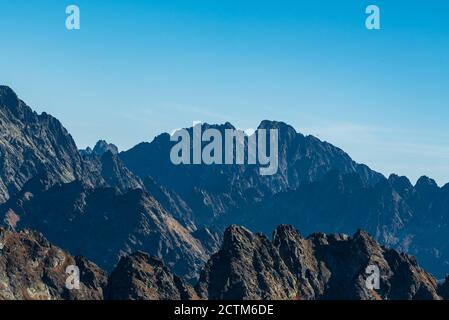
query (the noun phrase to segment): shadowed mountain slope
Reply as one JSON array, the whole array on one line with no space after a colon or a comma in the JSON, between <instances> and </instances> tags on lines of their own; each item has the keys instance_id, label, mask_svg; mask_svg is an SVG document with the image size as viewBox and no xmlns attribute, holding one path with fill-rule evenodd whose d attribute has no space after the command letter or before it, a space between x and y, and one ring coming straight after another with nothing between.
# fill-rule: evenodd
<instances>
[{"instance_id":1,"label":"shadowed mountain slope","mask_svg":"<svg viewBox=\"0 0 449 320\"><path fill-rule=\"evenodd\" d=\"M66 184L58 184L48 188L48 177L42 176L30 180L19 194L0 207L0 215L8 226L18 230L25 228L39 230L50 240L68 251L83 255L107 270L112 270L121 256L140 250L146 251L164 260L171 269L188 279L193 279L208 257L208 252L192 234L160 206L156 200L143 190L137 189L122 193L112 188L92 188L79 181Z\"/></svg>"}]
</instances>

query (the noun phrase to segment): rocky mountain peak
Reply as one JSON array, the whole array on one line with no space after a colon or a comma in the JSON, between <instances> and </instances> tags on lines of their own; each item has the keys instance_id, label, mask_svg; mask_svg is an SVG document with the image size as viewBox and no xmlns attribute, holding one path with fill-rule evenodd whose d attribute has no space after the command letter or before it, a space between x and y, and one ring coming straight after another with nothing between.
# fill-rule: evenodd
<instances>
[{"instance_id":1,"label":"rocky mountain peak","mask_svg":"<svg viewBox=\"0 0 449 320\"><path fill-rule=\"evenodd\" d=\"M354 234L353 239L356 243L357 242L365 244L367 247L372 246L377 246L377 242L373 239L369 233L361 229L360 229ZM344 240L347 240L347 237L345 237Z\"/></svg>"},{"instance_id":2,"label":"rocky mountain peak","mask_svg":"<svg viewBox=\"0 0 449 320\"><path fill-rule=\"evenodd\" d=\"M145 253L140 251L122 258L115 269L110 276L107 291L107 299L116 300L126 300L130 299L135 300L189 300L197 298L196 294L193 289L180 278L169 271L160 260Z\"/></svg>"},{"instance_id":3,"label":"rocky mountain peak","mask_svg":"<svg viewBox=\"0 0 449 320\"><path fill-rule=\"evenodd\" d=\"M17 95L16 94L10 87L6 86L0 85L0 107L7 107L13 109L17 108L20 102Z\"/></svg>"},{"instance_id":4,"label":"rocky mountain peak","mask_svg":"<svg viewBox=\"0 0 449 320\"><path fill-rule=\"evenodd\" d=\"M426 176L421 176L417 181L415 188L420 191L424 191L428 190L431 191L435 191L439 189L439 187L435 180L432 179Z\"/></svg>"},{"instance_id":5,"label":"rocky mountain peak","mask_svg":"<svg viewBox=\"0 0 449 320\"><path fill-rule=\"evenodd\" d=\"M237 251L243 248L244 245L253 243L255 241L253 233L247 229L243 227L235 225L231 225L225 230L223 240L223 248L226 248L228 250Z\"/></svg>"},{"instance_id":6,"label":"rocky mountain peak","mask_svg":"<svg viewBox=\"0 0 449 320\"><path fill-rule=\"evenodd\" d=\"M93 149L93 153L94 153L101 156L102 155L107 152L111 152L112 154L117 155L118 153L118 147L113 144L109 143L104 140L99 140L96 144Z\"/></svg>"},{"instance_id":7,"label":"rocky mountain peak","mask_svg":"<svg viewBox=\"0 0 449 320\"><path fill-rule=\"evenodd\" d=\"M80 152L83 156L88 156L93 155L102 157L101 156L104 154L108 152L112 153L114 155L118 155L119 152L117 146L104 140L99 140L95 145L93 149L90 147L86 147L86 149L81 149Z\"/></svg>"},{"instance_id":8,"label":"rocky mountain peak","mask_svg":"<svg viewBox=\"0 0 449 320\"><path fill-rule=\"evenodd\" d=\"M289 143L296 138L303 138L303 135L297 132L292 126L280 121L274 121L264 120L259 124L258 129L266 129L264 130L277 129L278 131L279 138L279 142L283 145L287 143Z\"/></svg>"},{"instance_id":9,"label":"rocky mountain peak","mask_svg":"<svg viewBox=\"0 0 449 320\"><path fill-rule=\"evenodd\" d=\"M223 124L219 124L203 123L201 124L203 130L210 129L216 129L220 131L220 132L224 132L227 129L236 129L230 122L226 122ZM191 130L191 128L187 129L190 130Z\"/></svg>"},{"instance_id":10,"label":"rocky mountain peak","mask_svg":"<svg viewBox=\"0 0 449 320\"><path fill-rule=\"evenodd\" d=\"M395 189L401 193L401 194L414 188L413 187L413 186L408 178L404 176L399 176L395 174L391 174L388 180L391 184L393 187Z\"/></svg>"},{"instance_id":11,"label":"rocky mountain peak","mask_svg":"<svg viewBox=\"0 0 449 320\"><path fill-rule=\"evenodd\" d=\"M284 224L277 227L273 233L273 241L275 244L279 238L279 240L284 239L289 239L302 240L304 239L297 229L296 230L293 226Z\"/></svg>"},{"instance_id":12,"label":"rocky mountain peak","mask_svg":"<svg viewBox=\"0 0 449 320\"><path fill-rule=\"evenodd\" d=\"M289 131L296 134L297 133L295 129L290 125L286 124L287 123L280 121L264 120L259 124L258 129L277 129L282 132Z\"/></svg>"}]
</instances>

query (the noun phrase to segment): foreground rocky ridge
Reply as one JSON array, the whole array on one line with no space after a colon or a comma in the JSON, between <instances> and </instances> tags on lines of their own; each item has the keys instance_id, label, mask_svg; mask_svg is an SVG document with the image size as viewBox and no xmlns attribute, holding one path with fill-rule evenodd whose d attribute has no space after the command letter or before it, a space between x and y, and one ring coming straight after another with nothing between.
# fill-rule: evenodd
<instances>
[{"instance_id":1,"label":"foreground rocky ridge","mask_svg":"<svg viewBox=\"0 0 449 320\"><path fill-rule=\"evenodd\" d=\"M179 300L214 299L292 300L303 299L436 299L447 298L449 280L439 286L433 277L418 266L414 258L379 246L366 232L360 231L353 236L314 234L305 239L291 226L282 225L277 228L271 241L261 234L255 234L242 227L233 226L227 229L221 250L209 260L195 289L171 272L162 261L140 251L123 257L110 275L91 262L82 257L74 257L48 242L40 233L28 231L14 232L0 228L0 300L14 300L18 299L37 300ZM367 290L365 268L369 265L379 266L381 278L379 290ZM66 288L66 267L75 264L80 270L80 290Z\"/></svg>"},{"instance_id":2,"label":"foreground rocky ridge","mask_svg":"<svg viewBox=\"0 0 449 320\"><path fill-rule=\"evenodd\" d=\"M309 238L302 237L298 231L287 225L281 225L274 231L272 241L262 234L254 234L243 227L231 226L225 233L222 249L216 254L212 256L202 273L196 289L200 296L207 299L249 299L253 300L330 299L368 300L377 299L399 300L420 299L440 299L437 282L430 274L420 268L413 257L382 247L363 231L359 231L352 237L339 234L326 235L321 233L312 234ZM380 290L367 289L366 280L369 275L365 273L366 268L373 265L378 267L380 272Z\"/></svg>"},{"instance_id":3,"label":"foreground rocky ridge","mask_svg":"<svg viewBox=\"0 0 449 320\"><path fill-rule=\"evenodd\" d=\"M94 264L81 257L74 257L49 242L39 233L26 230L18 233L5 230L4 228L0 228L0 300L96 300L103 299L105 289L107 282L107 274ZM68 290L65 285L67 277L66 268L71 265L77 265L80 270L80 290Z\"/></svg>"},{"instance_id":4,"label":"foreground rocky ridge","mask_svg":"<svg viewBox=\"0 0 449 320\"><path fill-rule=\"evenodd\" d=\"M174 275L165 267L161 261L142 252L138 252L123 258L108 278L107 273L91 262L82 257L74 257L50 243L39 233L26 230L19 232L13 232L0 228L0 300L96 300L111 299L115 300L130 299L149 299L153 300L170 299L197 299L196 292L180 278ZM66 285L68 275L65 270L69 266L78 266L80 273L80 288L69 290Z\"/></svg>"}]
</instances>

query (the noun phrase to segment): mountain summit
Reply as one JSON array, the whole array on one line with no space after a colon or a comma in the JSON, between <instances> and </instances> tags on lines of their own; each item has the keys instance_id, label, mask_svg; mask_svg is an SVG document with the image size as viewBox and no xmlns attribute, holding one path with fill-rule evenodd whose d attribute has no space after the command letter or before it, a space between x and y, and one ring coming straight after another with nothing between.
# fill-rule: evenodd
<instances>
[{"instance_id":1,"label":"mountain summit","mask_svg":"<svg viewBox=\"0 0 449 320\"><path fill-rule=\"evenodd\" d=\"M8 87L0 86L0 130L2 134L0 138L0 202L4 201L21 189L25 182L37 175L44 172L56 181L69 182L79 178L93 183L91 175L79 154L75 143L70 135L57 119L45 113L39 115L18 98L16 94Z\"/></svg>"}]
</instances>

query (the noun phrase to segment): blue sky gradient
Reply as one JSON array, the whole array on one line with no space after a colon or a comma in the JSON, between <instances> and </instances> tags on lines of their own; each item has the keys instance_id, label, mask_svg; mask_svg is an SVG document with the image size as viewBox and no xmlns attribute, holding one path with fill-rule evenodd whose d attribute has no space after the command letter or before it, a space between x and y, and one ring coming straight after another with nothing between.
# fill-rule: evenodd
<instances>
[{"instance_id":1,"label":"blue sky gradient","mask_svg":"<svg viewBox=\"0 0 449 320\"><path fill-rule=\"evenodd\" d=\"M91 146L100 138L116 143L122 151L142 141L150 141L158 133L189 126L196 120L214 123L229 121L241 128L254 128L264 119L285 121L304 134L313 134L342 148L354 158L387 175L391 173L406 175L413 181L423 174L433 177L441 184L449 182L449 0L410 1L397 0L379 1L302 1L202 0L120 1L0 0L0 83L11 86L21 98L38 111L45 111L59 118L74 137L79 147ZM365 28L365 7L374 3L381 8L381 31L370 31ZM79 5L81 12L81 31L65 30L65 7L71 4Z\"/></svg>"}]
</instances>

